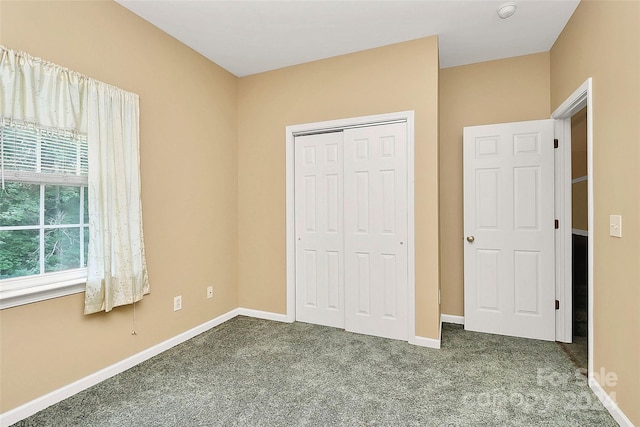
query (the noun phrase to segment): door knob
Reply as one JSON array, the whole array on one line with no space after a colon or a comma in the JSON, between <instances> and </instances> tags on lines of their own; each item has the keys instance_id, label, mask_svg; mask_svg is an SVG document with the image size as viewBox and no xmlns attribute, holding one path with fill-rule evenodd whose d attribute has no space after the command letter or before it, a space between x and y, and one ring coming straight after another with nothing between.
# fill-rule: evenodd
<instances>
[{"instance_id":1,"label":"door knob","mask_svg":"<svg viewBox=\"0 0 640 427\"><path fill-rule=\"evenodd\" d=\"M473 243L475 240L474 236L469 236L466 238L468 242Z\"/></svg>"}]
</instances>

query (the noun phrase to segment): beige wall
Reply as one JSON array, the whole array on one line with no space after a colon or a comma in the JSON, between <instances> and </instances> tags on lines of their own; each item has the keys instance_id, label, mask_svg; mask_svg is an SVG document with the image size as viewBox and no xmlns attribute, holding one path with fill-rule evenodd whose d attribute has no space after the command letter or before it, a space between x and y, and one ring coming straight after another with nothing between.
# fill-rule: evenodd
<instances>
[{"instance_id":1,"label":"beige wall","mask_svg":"<svg viewBox=\"0 0 640 427\"><path fill-rule=\"evenodd\" d=\"M616 374L618 379L615 385L598 379L607 391L613 393L619 406L634 424L640 425L640 362L640 105L640 1L582 1L551 50L551 106L553 110L589 77L593 78L593 156L594 220L593 238L594 250L594 369L597 374L602 369ZM609 214L621 214L623 219L623 238L609 237Z\"/></svg>"},{"instance_id":2,"label":"beige wall","mask_svg":"<svg viewBox=\"0 0 640 427\"><path fill-rule=\"evenodd\" d=\"M582 177L587 175L587 121L586 106L571 118L571 175L572 179Z\"/></svg>"},{"instance_id":3,"label":"beige wall","mask_svg":"<svg viewBox=\"0 0 640 427\"><path fill-rule=\"evenodd\" d=\"M444 314L463 316L464 309L463 286L463 198L462 141L463 127L468 126L549 118L549 52L450 68L440 70L440 181L441 261L441 309Z\"/></svg>"},{"instance_id":4,"label":"beige wall","mask_svg":"<svg viewBox=\"0 0 640 427\"><path fill-rule=\"evenodd\" d=\"M438 61L437 38L432 37L287 68L240 79L238 89L239 122L238 135L239 207L239 275L240 303L243 307L280 313L286 312L285 193L285 126L297 124L415 109L415 182L416 256L416 332L420 337L439 338L438 274Z\"/></svg>"},{"instance_id":5,"label":"beige wall","mask_svg":"<svg viewBox=\"0 0 640 427\"><path fill-rule=\"evenodd\" d=\"M571 117L571 173L572 179L583 177L587 175L587 122L586 107ZM588 206L587 181L581 181L572 184L572 228L582 230L588 230Z\"/></svg>"},{"instance_id":6,"label":"beige wall","mask_svg":"<svg viewBox=\"0 0 640 427\"><path fill-rule=\"evenodd\" d=\"M151 294L136 306L137 336L132 336L132 307L117 308L107 315L82 316L84 293L0 311L0 372L0 412L4 412L103 368L237 307L237 213L236 78L114 2L3 2L0 6L0 42L9 48L22 50L140 95L142 198ZM172 312L172 297L179 294L183 295L183 311ZM206 300L206 287L215 284L214 300Z\"/></svg>"},{"instance_id":7,"label":"beige wall","mask_svg":"<svg viewBox=\"0 0 640 427\"><path fill-rule=\"evenodd\" d=\"M583 181L572 184L572 228L575 229L584 231L588 230L588 181Z\"/></svg>"}]
</instances>

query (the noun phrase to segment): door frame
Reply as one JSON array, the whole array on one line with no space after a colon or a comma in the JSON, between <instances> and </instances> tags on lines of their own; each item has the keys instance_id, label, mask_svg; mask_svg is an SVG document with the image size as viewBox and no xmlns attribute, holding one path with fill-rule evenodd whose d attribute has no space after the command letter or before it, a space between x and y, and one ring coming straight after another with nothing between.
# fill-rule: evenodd
<instances>
[{"instance_id":1,"label":"door frame","mask_svg":"<svg viewBox=\"0 0 640 427\"><path fill-rule=\"evenodd\" d=\"M407 128L407 264L407 336L410 343L416 343L415 324L415 243L414 202L415 198L414 183L414 141L415 137L414 128L414 110L317 122L286 126L285 132L286 154L286 318L288 322L294 322L296 318L296 289L295 256L296 251L295 224L295 137L300 135L342 130L355 127L361 127L398 122L407 122Z\"/></svg>"},{"instance_id":2,"label":"door frame","mask_svg":"<svg viewBox=\"0 0 640 427\"><path fill-rule=\"evenodd\" d=\"M593 168L593 122L592 79L588 78L552 113L551 118L556 120L555 132L560 144L556 154L556 174L555 178L556 202L556 212L560 221L560 227L556 237L556 294L560 302L560 309L556 314L556 340L564 342L572 342L572 241L571 156L571 117L586 106L587 110L587 148L588 234L588 374L590 381L593 374L593 266L594 247L593 236L594 227Z\"/></svg>"}]
</instances>

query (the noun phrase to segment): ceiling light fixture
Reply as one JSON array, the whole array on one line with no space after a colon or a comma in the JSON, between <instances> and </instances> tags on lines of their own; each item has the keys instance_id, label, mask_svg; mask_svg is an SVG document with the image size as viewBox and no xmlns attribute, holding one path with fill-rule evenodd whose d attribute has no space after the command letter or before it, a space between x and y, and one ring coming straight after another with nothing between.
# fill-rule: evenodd
<instances>
[{"instance_id":1,"label":"ceiling light fixture","mask_svg":"<svg viewBox=\"0 0 640 427\"><path fill-rule=\"evenodd\" d=\"M515 12L517 7L516 3L512 2L510 2L502 5L498 8L497 13L501 19L506 19L512 16Z\"/></svg>"}]
</instances>

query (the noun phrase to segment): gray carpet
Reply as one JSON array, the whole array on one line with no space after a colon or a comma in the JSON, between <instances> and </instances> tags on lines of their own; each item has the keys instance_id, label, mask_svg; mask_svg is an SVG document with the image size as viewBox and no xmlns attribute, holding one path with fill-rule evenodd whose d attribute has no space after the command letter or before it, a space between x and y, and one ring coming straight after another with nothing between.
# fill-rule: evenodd
<instances>
[{"instance_id":1,"label":"gray carpet","mask_svg":"<svg viewBox=\"0 0 640 427\"><path fill-rule=\"evenodd\" d=\"M444 324L442 350L413 346L403 342L349 333L337 329L301 323L287 324L242 317L237 317L129 370L19 422L17 426L379 426L616 426L615 422L593 394L564 351L555 343L467 332L457 325Z\"/></svg>"},{"instance_id":2,"label":"gray carpet","mask_svg":"<svg viewBox=\"0 0 640 427\"><path fill-rule=\"evenodd\" d=\"M563 343L559 343L559 344L567 354L568 356L576 366L586 372L588 368L588 341L587 337L577 336L573 336L573 343L569 344Z\"/></svg>"}]
</instances>

